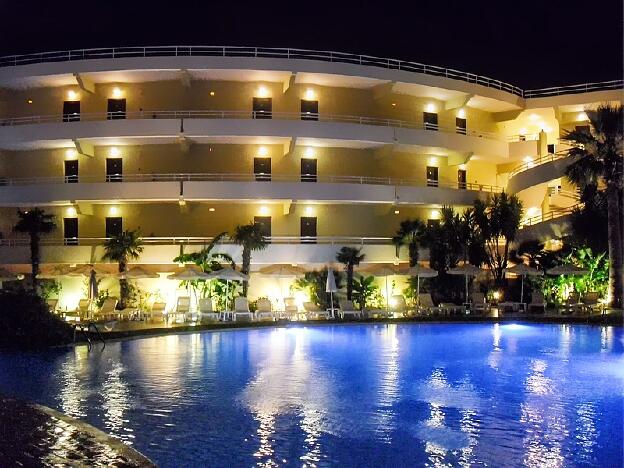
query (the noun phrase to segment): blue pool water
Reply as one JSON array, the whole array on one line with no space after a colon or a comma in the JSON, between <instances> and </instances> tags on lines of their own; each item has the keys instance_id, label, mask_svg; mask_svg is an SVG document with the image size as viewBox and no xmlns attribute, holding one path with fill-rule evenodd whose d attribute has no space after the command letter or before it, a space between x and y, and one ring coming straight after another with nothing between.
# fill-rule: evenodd
<instances>
[{"instance_id":1,"label":"blue pool water","mask_svg":"<svg viewBox=\"0 0 624 468\"><path fill-rule=\"evenodd\" d=\"M44 354L0 354L0 392L40 402L87 421L137 448L161 466L276 466L408 466L623 466L624 336L621 328L553 325L441 324L391 324L387 325L342 325L196 333L109 343L103 351L84 347Z\"/></svg>"}]
</instances>

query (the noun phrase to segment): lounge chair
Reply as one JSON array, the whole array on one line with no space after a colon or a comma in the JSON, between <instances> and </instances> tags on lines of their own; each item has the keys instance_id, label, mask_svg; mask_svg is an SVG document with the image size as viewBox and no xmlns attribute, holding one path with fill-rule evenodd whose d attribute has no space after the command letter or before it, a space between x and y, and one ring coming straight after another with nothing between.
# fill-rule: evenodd
<instances>
[{"instance_id":1,"label":"lounge chair","mask_svg":"<svg viewBox=\"0 0 624 468\"><path fill-rule=\"evenodd\" d=\"M304 302L303 305L305 312L306 317L308 320L313 319L317 319L323 316L327 319L333 318L330 311L319 308L315 303L311 302Z\"/></svg>"},{"instance_id":2,"label":"lounge chair","mask_svg":"<svg viewBox=\"0 0 624 468\"><path fill-rule=\"evenodd\" d=\"M274 315L272 310L272 306L270 300L266 298L259 298L256 303L257 307L255 314L255 320L261 320L265 318L269 318L270 320L274 320Z\"/></svg>"},{"instance_id":3,"label":"lounge chair","mask_svg":"<svg viewBox=\"0 0 624 468\"><path fill-rule=\"evenodd\" d=\"M434 304L430 293L420 293L419 296L419 304L418 309L419 313L427 315L441 313L450 313L452 308L447 306L447 307L441 305L437 306Z\"/></svg>"},{"instance_id":4,"label":"lounge chair","mask_svg":"<svg viewBox=\"0 0 624 468\"><path fill-rule=\"evenodd\" d=\"M144 316L151 321L155 321L157 319L164 322L165 320L165 314L166 304L163 302L155 301L148 312L144 312Z\"/></svg>"},{"instance_id":5,"label":"lounge chair","mask_svg":"<svg viewBox=\"0 0 624 468\"><path fill-rule=\"evenodd\" d=\"M591 314L596 311L601 312L602 310L602 306L599 302L599 296L598 292L586 292L583 296L582 300L583 308L584 312Z\"/></svg>"},{"instance_id":6,"label":"lounge chair","mask_svg":"<svg viewBox=\"0 0 624 468\"><path fill-rule=\"evenodd\" d=\"M97 320L111 320L117 316L118 312L116 308L118 300L114 297L107 297L104 301L101 307L94 315Z\"/></svg>"},{"instance_id":7,"label":"lounge chair","mask_svg":"<svg viewBox=\"0 0 624 468\"><path fill-rule=\"evenodd\" d=\"M579 294L574 291L569 294L567 299L558 307L558 312L561 314L577 314L583 311L583 305L581 302Z\"/></svg>"},{"instance_id":8,"label":"lounge chair","mask_svg":"<svg viewBox=\"0 0 624 468\"><path fill-rule=\"evenodd\" d=\"M213 302L212 298L201 298L198 303L199 309L199 318L202 323L205 320L212 321L216 321L220 318L218 312L214 310L213 306Z\"/></svg>"},{"instance_id":9,"label":"lounge chair","mask_svg":"<svg viewBox=\"0 0 624 468\"><path fill-rule=\"evenodd\" d=\"M234 309L232 312L232 321L236 321L238 317L247 317L251 320L253 320L253 316L250 310L248 301L246 297L235 297Z\"/></svg>"},{"instance_id":10,"label":"lounge chair","mask_svg":"<svg viewBox=\"0 0 624 468\"><path fill-rule=\"evenodd\" d=\"M341 318L344 319L346 315L350 315L357 318L362 318L362 311L355 308L352 301L348 300L339 300L340 309L339 313Z\"/></svg>"},{"instance_id":11,"label":"lounge chair","mask_svg":"<svg viewBox=\"0 0 624 468\"><path fill-rule=\"evenodd\" d=\"M299 314L299 309L296 303L295 298L291 297L285 297L284 300L284 306L285 304L284 310L281 314L283 317L290 320L297 319Z\"/></svg>"},{"instance_id":12,"label":"lounge chair","mask_svg":"<svg viewBox=\"0 0 624 468\"><path fill-rule=\"evenodd\" d=\"M183 320L187 317L186 316L190 311L190 297L186 296L181 296L177 298L176 306L174 310L168 313L167 318L173 317L175 323L181 316Z\"/></svg>"},{"instance_id":13,"label":"lounge chair","mask_svg":"<svg viewBox=\"0 0 624 468\"><path fill-rule=\"evenodd\" d=\"M545 313L546 309L546 304L543 293L534 291L531 295L531 302L527 306L527 310L529 313L534 309L538 309L538 313Z\"/></svg>"},{"instance_id":14,"label":"lounge chair","mask_svg":"<svg viewBox=\"0 0 624 468\"><path fill-rule=\"evenodd\" d=\"M445 315L454 314L458 314L463 315L466 313L466 309L464 305L459 305L452 303L440 303L438 307Z\"/></svg>"},{"instance_id":15,"label":"lounge chair","mask_svg":"<svg viewBox=\"0 0 624 468\"><path fill-rule=\"evenodd\" d=\"M392 295L389 304L389 316L398 316L409 317L410 315L414 315L414 310L408 308L405 300L404 296L400 295Z\"/></svg>"},{"instance_id":16,"label":"lounge chair","mask_svg":"<svg viewBox=\"0 0 624 468\"><path fill-rule=\"evenodd\" d=\"M71 321L76 321L78 322L85 319L89 318L90 307L91 303L89 299L80 299L75 310L66 312L65 315L66 320Z\"/></svg>"},{"instance_id":17,"label":"lounge chair","mask_svg":"<svg viewBox=\"0 0 624 468\"><path fill-rule=\"evenodd\" d=\"M485 301L485 295L482 293L474 292L473 294L472 292L471 315L482 315L486 313L489 313L490 309L490 305Z\"/></svg>"}]
</instances>

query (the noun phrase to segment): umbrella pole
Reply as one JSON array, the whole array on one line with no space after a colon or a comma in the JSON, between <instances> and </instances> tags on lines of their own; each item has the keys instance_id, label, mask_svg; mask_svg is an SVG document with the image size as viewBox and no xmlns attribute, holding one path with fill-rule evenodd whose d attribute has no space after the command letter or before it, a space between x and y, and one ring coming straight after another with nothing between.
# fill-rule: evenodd
<instances>
[{"instance_id":1,"label":"umbrella pole","mask_svg":"<svg viewBox=\"0 0 624 468\"><path fill-rule=\"evenodd\" d=\"M417 305L419 305L419 299L420 281L420 277L421 276L417 275L417 294L416 299L417 301Z\"/></svg>"},{"instance_id":2,"label":"umbrella pole","mask_svg":"<svg viewBox=\"0 0 624 468\"><path fill-rule=\"evenodd\" d=\"M387 276L386 274L385 279L386 298L387 311L389 311L389 305L390 299L388 287L388 274Z\"/></svg>"},{"instance_id":3,"label":"umbrella pole","mask_svg":"<svg viewBox=\"0 0 624 468\"><path fill-rule=\"evenodd\" d=\"M465 302L468 303L468 275L465 275Z\"/></svg>"},{"instance_id":4,"label":"umbrella pole","mask_svg":"<svg viewBox=\"0 0 624 468\"><path fill-rule=\"evenodd\" d=\"M521 275L521 301L519 302L523 303L523 292L524 280L524 276L526 275Z\"/></svg>"}]
</instances>

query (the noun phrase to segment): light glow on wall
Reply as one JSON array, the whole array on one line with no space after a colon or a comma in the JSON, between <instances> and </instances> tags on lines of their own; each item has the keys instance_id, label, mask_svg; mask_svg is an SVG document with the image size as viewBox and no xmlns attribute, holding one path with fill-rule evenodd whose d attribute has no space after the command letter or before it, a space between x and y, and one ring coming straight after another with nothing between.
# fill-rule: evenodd
<instances>
[{"instance_id":1,"label":"light glow on wall","mask_svg":"<svg viewBox=\"0 0 624 468\"><path fill-rule=\"evenodd\" d=\"M119 99L123 97L123 91L118 87L114 87L111 92L112 98L117 99Z\"/></svg>"},{"instance_id":2,"label":"light glow on wall","mask_svg":"<svg viewBox=\"0 0 624 468\"><path fill-rule=\"evenodd\" d=\"M461 164L457 167L461 170L466 170L466 164Z\"/></svg>"},{"instance_id":3,"label":"light glow on wall","mask_svg":"<svg viewBox=\"0 0 624 468\"><path fill-rule=\"evenodd\" d=\"M209 210L209 212L215 212L215 208L214 207L210 207Z\"/></svg>"},{"instance_id":4,"label":"light glow on wall","mask_svg":"<svg viewBox=\"0 0 624 468\"><path fill-rule=\"evenodd\" d=\"M270 214L269 206L263 205L259 207L259 214L263 216L266 216Z\"/></svg>"},{"instance_id":5,"label":"light glow on wall","mask_svg":"<svg viewBox=\"0 0 624 468\"><path fill-rule=\"evenodd\" d=\"M304 96L304 100L312 101L316 100L316 94L313 89L309 88L305 91Z\"/></svg>"},{"instance_id":6,"label":"light glow on wall","mask_svg":"<svg viewBox=\"0 0 624 468\"><path fill-rule=\"evenodd\" d=\"M259 86L256 92L255 97L264 98L266 98L270 97L270 93L267 87L263 86Z\"/></svg>"},{"instance_id":7,"label":"light glow on wall","mask_svg":"<svg viewBox=\"0 0 624 468\"><path fill-rule=\"evenodd\" d=\"M312 216L314 215L314 211L313 207L309 206L307 206L304 211L306 216Z\"/></svg>"},{"instance_id":8,"label":"light glow on wall","mask_svg":"<svg viewBox=\"0 0 624 468\"><path fill-rule=\"evenodd\" d=\"M463 119L467 118L466 117L466 113L464 109L459 109L457 113L457 117Z\"/></svg>"},{"instance_id":9,"label":"light glow on wall","mask_svg":"<svg viewBox=\"0 0 624 468\"><path fill-rule=\"evenodd\" d=\"M304 150L304 154L303 155L305 158L312 159L316 157L316 153L314 148L310 147L308 147Z\"/></svg>"},{"instance_id":10,"label":"light glow on wall","mask_svg":"<svg viewBox=\"0 0 624 468\"><path fill-rule=\"evenodd\" d=\"M522 161L528 165L528 167L534 167L535 165L533 162L533 157L529 156L525 156Z\"/></svg>"},{"instance_id":11,"label":"light glow on wall","mask_svg":"<svg viewBox=\"0 0 624 468\"><path fill-rule=\"evenodd\" d=\"M264 146L260 146L258 149L258 156L263 157L269 156L268 155L268 148Z\"/></svg>"},{"instance_id":12,"label":"light glow on wall","mask_svg":"<svg viewBox=\"0 0 624 468\"><path fill-rule=\"evenodd\" d=\"M528 116L528 117L530 121L535 121L539 119L540 117L540 116L534 113L533 113Z\"/></svg>"},{"instance_id":13,"label":"light glow on wall","mask_svg":"<svg viewBox=\"0 0 624 468\"><path fill-rule=\"evenodd\" d=\"M73 160L77 158L77 151L74 149L70 148L65 150L65 159L68 160Z\"/></svg>"},{"instance_id":14,"label":"light glow on wall","mask_svg":"<svg viewBox=\"0 0 624 468\"><path fill-rule=\"evenodd\" d=\"M396 215L400 214L400 210L396 209L394 211L395 216Z\"/></svg>"},{"instance_id":15,"label":"light glow on wall","mask_svg":"<svg viewBox=\"0 0 624 468\"><path fill-rule=\"evenodd\" d=\"M66 217L70 218L74 218L77 217L77 211L75 207L71 206L67 208L65 212Z\"/></svg>"},{"instance_id":16,"label":"light glow on wall","mask_svg":"<svg viewBox=\"0 0 624 468\"><path fill-rule=\"evenodd\" d=\"M531 218L540 215L541 211L541 209L537 207L533 206L534 207L529 207L526 211L526 217L529 218Z\"/></svg>"},{"instance_id":17,"label":"light glow on wall","mask_svg":"<svg viewBox=\"0 0 624 468\"><path fill-rule=\"evenodd\" d=\"M116 206L111 206L108 211L109 215L109 216L114 217L119 215L120 211L118 207Z\"/></svg>"},{"instance_id":18,"label":"light glow on wall","mask_svg":"<svg viewBox=\"0 0 624 468\"><path fill-rule=\"evenodd\" d=\"M427 103L425 107L425 111L429 113L435 113L437 109L435 104L433 103Z\"/></svg>"},{"instance_id":19,"label":"light glow on wall","mask_svg":"<svg viewBox=\"0 0 624 468\"><path fill-rule=\"evenodd\" d=\"M112 157L118 157L122 154L121 153L118 147L111 147L109 151L109 155Z\"/></svg>"},{"instance_id":20,"label":"light glow on wall","mask_svg":"<svg viewBox=\"0 0 624 468\"><path fill-rule=\"evenodd\" d=\"M436 157L432 157L428 158L428 165L430 166L437 167L438 163L438 158Z\"/></svg>"},{"instance_id":21,"label":"light glow on wall","mask_svg":"<svg viewBox=\"0 0 624 468\"><path fill-rule=\"evenodd\" d=\"M435 209L430 211L430 219L434 219L435 220L440 219L441 214L439 210Z\"/></svg>"},{"instance_id":22,"label":"light glow on wall","mask_svg":"<svg viewBox=\"0 0 624 468\"><path fill-rule=\"evenodd\" d=\"M588 119L588 117L586 113L584 112L580 112L577 116L577 121L587 121Z\"/></svg>"},{"instance_id":23,"label":"light glow on wall","mask_svg":"<svg viewBox=\"0 0 624 468\"><path fill-rule=\"evenodd\" d=\"M76 91L72 90L69 90L67 93L67 100L70 101L75 101L79 100L79 95Z\"/></svg>"}]
</instances>

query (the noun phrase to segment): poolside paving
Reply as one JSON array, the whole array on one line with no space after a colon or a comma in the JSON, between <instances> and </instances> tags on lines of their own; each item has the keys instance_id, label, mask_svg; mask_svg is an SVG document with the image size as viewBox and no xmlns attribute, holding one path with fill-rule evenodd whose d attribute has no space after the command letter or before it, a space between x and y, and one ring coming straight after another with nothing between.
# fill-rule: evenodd
<instances>
[{"instance_id":1,"label":"poolside paving","mask_svg":"<svg viewBox=\"0 0 624 468\"><path fill-rule=\"evenodd\" d=\"M151 461L126 445L83 422L71 418L49 408L17 400L0 397L0 465L5 466L93 466L132 467L155 466Z\"/></svg>"}]
</instances>

